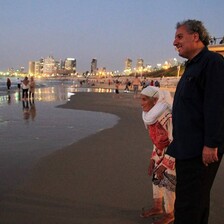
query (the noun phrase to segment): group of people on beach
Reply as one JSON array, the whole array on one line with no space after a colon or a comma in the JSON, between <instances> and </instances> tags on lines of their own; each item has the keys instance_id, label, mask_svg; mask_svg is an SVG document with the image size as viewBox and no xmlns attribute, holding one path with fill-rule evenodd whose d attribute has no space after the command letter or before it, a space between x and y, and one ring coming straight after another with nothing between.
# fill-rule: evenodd
<instances>
[{"instance_id":1,"label":"group of people on beach","mask_svg":"<svg viewBox=\"0 0 224 224\"><path fill-rule=\"evenodd\" d=\"M18 77L17 80L17 86L19 93L19 100L21 100L21 91L22 89L23 111L24 120L29 120L30 116L33 121L36 115L35 102L34 104L35 88L36 84L35 83L34 77L32 77L31 76L30 81L27 76L21 81ZM7 78L6 85L7 83L7 88L9 91L11 86L11 82L10 78ZM8 102L10 105L11 101L11 97L9 93L8 98Z\"/></svg>"},{"instance_id":2,"label":"group of people on beach","mask_svg":"<svg viewBox=\"0 0 224 224\"><path fill-rule=\"evenodd\" d=\"M133 80L127 79L125 80L124 85L125 85L124 92L126 93L130 92L131 89L133 89L134 94L134 98L138 98L138 94L140 89L142 88L142 89L150 85L153 86L160 87L160 84L158 80L155 80L155 83L154 80L149 81L148 79L144 78L144 80L142 80L136 75ZM115 81L115 93L116 95L119 94L120 82L117 78Z\"/></svg>"},{"instance_id":3,"label":"group of people on beach","mask_svg":"<svg viewBox=\"0 0 224 224\"><path fill-rule=\"evenodd\" d=\"M20 89L22 89L22 99L25 100L30 99L34 99L35 89L35 85L36 87L35 81L33 75L29 80L27 76L20 82L19 78L18 80L18 84L17 85L20 92Z\"/></svg>"},{"instance_id":4,"label":"group of people on beach","mask_svg":"<svg viewBox=\"0 0 224 224\"><path fill-rule=\"evenodd\" d=\"M30 81L27 76L22 80L21 82L19 78L17 80L17 85L19 92L22 88L22 98L23 100L30 99L34 99L35 89L36 84L33 76L31 76ZM10 90L11 86L11 82L10 78L7 78L6 85L8 90Z\"/></svg>"},{"instance_id":5,"label":"group of people on beach","mask_svg":"<svg viewBox=\"0 0 224 224\"><path fill-rule=\"evenodd\" d=\"M173 101L169 92L154 86L148 86L141 91L142 118L153 144L148 173L152 177L153 193L153 207L147 210L143 210L140 216L144 218L161 216L152 223L157 224L168 224L174 222L174 224L208 224L210 205L210 192L224 152L224 88L221 86L224 81L224 59L220 54L209 51L207 47L209 43L209 34L201 21L195 20L188 20L177 23L175 37L173 44L176 48L180 56L187 59L185 70L177 86Z\"/></svg>"}]
</instances>

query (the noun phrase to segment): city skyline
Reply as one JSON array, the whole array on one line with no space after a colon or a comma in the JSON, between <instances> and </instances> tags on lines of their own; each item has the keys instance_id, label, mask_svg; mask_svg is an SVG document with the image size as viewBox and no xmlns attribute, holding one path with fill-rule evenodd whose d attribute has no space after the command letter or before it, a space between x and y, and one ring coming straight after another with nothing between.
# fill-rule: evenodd
<instances>
[{"instance_id":1,"label":"city skyline","mask_svg":"<svg viewBox=\"0 0 224 224\"><path fill-rule=\"evenodd\" d=\"M163 63L169 59L176 58L182 60L176 53L172 44L175 32L175 26L177 22L186 19L195 19L202 20L207 28L211 36L222 37L224 33L223 29L221 29L224 4L223 0L216 0L212 1L204 0L173 1L161 0L156 1L144 0L139 1L133 0L88 0L66 0L62 1L58 0L38 1L21 0L15 1L4 1L0 0L1 6L1 16L0 25L1 29L0 42L1 49L0 54L0 70L6 70L12 67L16 69L24 66L27 72L29 61L52 55L59 59L71 57L77 59L77 72L84 72L90 70L90 63L93 58L97 58L98 68L105 67L110 71L117 70L123 71L125 66L125 59L130 58L135 62L140 58L144 58L144 63L154 66L158 63Z\"/></svg>"},{"instance_id":2,"label":"city skyline","mask_svg":"<svg viewBox=\"0 0 224 224\"><path fill-rule=\"evenodd\" d=\"M24 72L30 75L79 75L76 70L77 66L77 62L75 58L67 58L64 60L61 59L59 60L52 55L42 58L38 60L33 61L29 61L28 71L24 71L24 68L18 69L11 69L6 73L10 72L11 74L15 72L16 73ZM124 61L125 66L123 71L116 70L112 71L107 70L107 68L103 67L99 68L97 65L98 63L97 59L93 58L90 65L91 66L90 70L81 73L87 73L94 75L100 74L103 75L108 74L129 75L134 72L138 72L139 73L144 72L148 72L152 71L156 69L165 68L165 69L170 67L177 66L179 63L176 58L171 59L173 60L166 61L162 64L158 64L154 67L144 63L144 59L140 58L135 62L128 58Z\"/></svg>"}]
</instances>

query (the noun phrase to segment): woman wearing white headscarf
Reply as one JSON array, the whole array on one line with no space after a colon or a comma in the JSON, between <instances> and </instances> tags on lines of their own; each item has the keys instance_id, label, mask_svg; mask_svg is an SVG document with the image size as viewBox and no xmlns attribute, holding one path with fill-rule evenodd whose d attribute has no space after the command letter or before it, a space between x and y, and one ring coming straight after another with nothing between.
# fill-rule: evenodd
<instances>
[{"instance_id":1,"label":"woman wearing white headscarf","mask_svg":"<svg viewBox=\"0 0 224 224\"><path fill-rule=\"evenodd\" d=\"M174 212L175 190L176 181L175 170L175 159L165 154L167 147L172 140L172 117L171 113L172 105L172 98L169 92L152 86L148 86L142 90L141 95L142 117L145 125L149 133L149 137L150 137L153 143L153 149L150 161L148 172L151 177L152 174L153 196L154 204L152 208L146 211L142 211L141 217L147 218L152 216L157 215L163 214L163 216L158 220L153 223L156 224L168 224L174 220ZM164 204L165 214L163 208L163 200ZM158 172L159 169L165 172Z\"/></svg>"}]
</instances>

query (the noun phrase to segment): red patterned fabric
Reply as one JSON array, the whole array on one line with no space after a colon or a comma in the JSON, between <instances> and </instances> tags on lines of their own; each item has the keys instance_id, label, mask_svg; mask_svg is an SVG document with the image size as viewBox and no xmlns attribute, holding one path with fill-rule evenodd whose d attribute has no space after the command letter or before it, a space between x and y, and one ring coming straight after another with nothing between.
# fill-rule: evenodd
<instances>
[{"instance_id":1,"label":"red patterned fabric","mask_svg":"<svg viewBox=\"0 0 224 224\"><path fill-rule=\"evenodd\" d=\"M163 158L162 162L163 166L164 166L169 169L174 170L175 168L175 160L173 157L171 160L171 157L167 155Z\"/></svg>"},{"instance_id":2,"label":"red patterned fabric","mask_svg":"<svg viewBox=\"0 0 224 224\"><path fill-rule=\"evenodd\" d=\"M169 145L170 141L168 135L168 133L161 124L158 121L154 124L149 126L149 133L153 143L159 150L162 150Z\"/></svg>"}]
</instances>

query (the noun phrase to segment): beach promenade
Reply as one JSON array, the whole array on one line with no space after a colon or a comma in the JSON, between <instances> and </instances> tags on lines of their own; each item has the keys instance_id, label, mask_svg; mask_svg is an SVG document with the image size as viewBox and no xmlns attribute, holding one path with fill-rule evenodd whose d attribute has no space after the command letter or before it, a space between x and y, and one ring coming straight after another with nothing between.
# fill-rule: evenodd
<instances>
[{"instance_id":1,"label":"beach promenade","mask_svg":"<svg viewBox=\"0 0 224 224\"><path fill-rule=\"evenodd\" d=\"M150 207L152 203L152 199L151 178L147 176L148 163L151 151L151 144L141 118L140 99L133 99L133 93L124 93L120 94L120 98L115 98L113 93L76 93L70 101L60 107L64 109L74 109L109 113L117 115L120 119L117 125L112 128L104 130L81 140L49 155L41 159L33 169L29 178L28 178L16 188L10 191L1 198L0 205L0 224L112 224L139 224L151 223L153 219L143 219L139 217L142 207ZM224 224L224 217L223 213L224 205L223 194L224 196L223 183L224 165L222 161L213 189L211 197L211 207L210 224Z\"/></svg>"}]
</instances>

